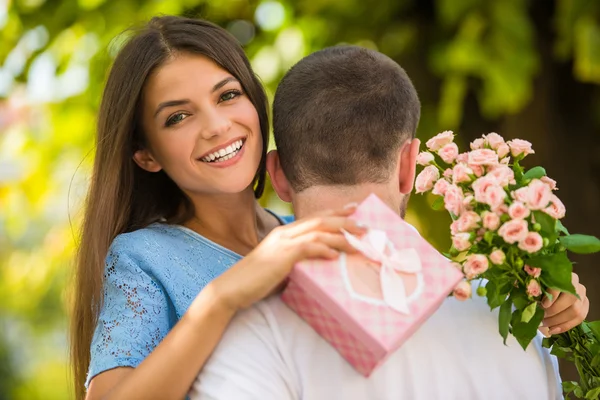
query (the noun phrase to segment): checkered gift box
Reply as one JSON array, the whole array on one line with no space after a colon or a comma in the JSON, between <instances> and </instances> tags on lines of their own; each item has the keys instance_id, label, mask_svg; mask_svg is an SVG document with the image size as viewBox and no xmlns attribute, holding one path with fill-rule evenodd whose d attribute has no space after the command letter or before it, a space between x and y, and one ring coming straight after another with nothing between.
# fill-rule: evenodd
<instances>
[{"instance_id":1,"label":"checkered gift box","mask_svg":"<svg viewBox=\"0 0 600 400\"><path fill-rule=\"evenodd\" d=\"M335 348L358 372L367 377L412 335L437 309L463 276L461 272L419 235L417 231L390 209L376 195L370 195L358 208L352 217L368 226L370 231L363 239L349 237L350 242L361 251L351 255L342 254L337 261L310 260L298 263L290 276L289 284L282 294L282 300Z\"/></svg>"}]
</instances>

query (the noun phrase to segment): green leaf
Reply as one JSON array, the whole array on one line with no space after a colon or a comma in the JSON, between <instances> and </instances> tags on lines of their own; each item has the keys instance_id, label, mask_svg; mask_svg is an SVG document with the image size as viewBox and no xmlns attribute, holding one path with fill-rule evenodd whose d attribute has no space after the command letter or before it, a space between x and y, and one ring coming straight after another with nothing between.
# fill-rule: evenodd
<instances>
[{"instance_id":1,"label":"green leaf","mask_svg":"<svg viewBox=\"0 0 600 400\"><path fill-rule=\"evenodd\" d=\"M532 168L525 173L524 176L525 179L539 179L544 176L546 176L546 172L544 168L539 166L535 166L537 167Z\"/></svg>"},{"instance_id":2,"label":"green leaf","mask_svg":"<svg viewBox=\"0 0 600 400\"><path fill-rule=\"evenodd\" d=\"M569 235L569 233L567 229L562 223L560 220L557 220L557 225L556 225L559 232L561 232L567 235Z\"/></svg>"},{"instance_id":3,"label":"green leaf","mask_svg":"<svg viewBox=\"0 0 600 400\"><path fill-rule=\"evenodd\" d=\"M563 391L567 394L571 392L577 387L579 386L577 382L569 381L564 381L566 382L562 382L562 385Z\"/></svg>"},{"instance_id":4,"label":"green leaf","mask_svg":"<svg viewBox=\"0 0 600 400\"><path fill-rule=\"evenodd\" d=\"M509 299L504 302L500 307L499 314L499 331L504 341L505 346L506 342L509 331L509 327L511 318L512 307L512 303Z\"/></svg>"},{"instance_id":5,"label":"green leaf","mask_svg":"<svg viewBox=\"0 0 600 400\"><path fill-rule=\"evenodd\" d=\"M600 251L600 239L593 236L588 235L575 234L560 238L560 243L564 246L570 251L579 254L588 254L595 253Z\"/></svg>"},{"instance_id":6,"label":"green leaf","mask_svg":"<svg viewBox=\"0 0 600 400\"><path fill-rule=\"evenodd\" d=\"M511 298L513 303L518 310L522 310L529 304L529 300L527 295L524 293L517 290L514 290L511 294Z\"/></svg>"},{"instance_id":7,"label":"green leaf","mask_svg":"<svg viewBox=\"0 0 600 400\"><path fill-rule=\"evenodd\" d=\"M522 317L522 312L518 310L514 312L511 322L512 328L512 333L524 350L526 350L531 341L536 335L541 322L544 316L544 311L541 307L537 307L533 317L526 323L521 321Z\"/></svg>"},{"instance_id":8,"label":"green leaf","mask_svg":"<svg viewBox=\"0 0 600 400\"><path fill-rule=\"evenodd\" d=\"M536 223L539 223L541 226L541 232L547 237L556 233L556 222L557 220L553 218L549 215L542 211L534 211L533 213Z\"/></svg>"},{"instance_id":9,"label":"green leaf","mask_svg":"<svg viewBox=\"0 0 600 400\"><path fill-rule=\"evenodd\" d=\"M522 311L521 322L528 323L534 315L537 307L537 302L533 302L530 304Z\"/></svg>"},{"instance_id":10,"label":"green leaf","mask_svg":"<svg viewBox=\"0 0 600 400\"><path fill-rule=\"evenodd\" d=\"M578 398L582 398L583 396L583 392L582 388L578 386L574 389L573 394Z\"/></svg>"},{"instance_id":11,"label":"green leaf","mask_svg":"<svg viewBox=\"0 0 600 400\"><path fill-rule=\"evenodd\" d=\"M585 395L585 399L592 400L598 400L600 397L600 387L596 387L596 388L589 390Z\"/></svg>"},{"instance_id":12,"label":"green leaf","mask_svg":"<svg viewBox=\"0 0 600 400\"><path fill-rule=\"evenodd\" d=\"M591 366L595 368L596 367L599 365L600 365L600 354L596 354L593 358L591 362Z\"/></svg>"},{"instance_id":13,"label":"green leaf","mask_svg":"<svg viewBox=\"0 0 600 400\"><path fill-rule=\"evenodd\" d=\"M572 264L564 251L553 255L543 255L533 257L527 261L527 264L531 266L541 268L542 270L540 279L545 286L551 288L576 295L575 289L572 283Z\"/></svg>"},{"instance_id":14,"label":"green leaf","mask_svg":"<svg viewBox=\"0 0 600 400\"><path fill-rule=\"evenodd\" d=\"M444 205L444 198L441 196L440 196L435 199L435 201L431 204L432 209L437 211L442 209Z\"/></svg>"},{"instance_id":15,"label":"green leaf","mask_svg":"<svg viewBox=\"0 0 600 400\"><path fill-rule=\"evenodd\" d=\"M486 289L487 291L486 295L490 308L494 309L498 307L504 303L512 287L511 283L504 280L503 282L501 277L498 283L500 286L490 280L486 285Z\"/></svg>"},{"instance_id":16,"label":"green leaf","mask_svg":"<svg viewBox=\"0 0 600 400\"><path fill-rule=\"evenodd\" d=\"M586 323L587 327L591 330L596 338L596 340L600 342L600 321L595 321L593 322L588 322Z\"/></svg>"}]
</instances>

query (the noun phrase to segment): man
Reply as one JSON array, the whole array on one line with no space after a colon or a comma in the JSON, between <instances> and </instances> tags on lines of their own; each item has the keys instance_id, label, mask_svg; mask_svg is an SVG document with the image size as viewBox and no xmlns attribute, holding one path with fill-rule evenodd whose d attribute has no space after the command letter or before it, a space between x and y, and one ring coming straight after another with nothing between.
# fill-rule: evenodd
<instances>
[{"instance_id":1,"label":"man","mask_svg":"<svg viewBox=\"0 0 600 400\"><path fill-rule=\"evenodd\" d=\"M274 296L237 315L192 388L191 399L243 400L248 399L274 400L323 399L355 400L362 399L562 399L556 361L541 345L541 335L525 351L512 339L504 346L497 327L497 314L490 312L483 299L477 298L461 303L452 298L447 299L440 308L411 338L368 378L361 376L316 332ZM403 69L385 55L366 49L345 46L325 49L306 57L289 71L278 88L274 104L274 131L278 152L269 153L268 168L275 190L284 201L292 201L298 218L324 209L341 207L349 202L360 202L373 192L403 217L409 193L413 187L419 143L414 137L420 114L420 106L416 91Z\"/></svg>"}]
</instances>

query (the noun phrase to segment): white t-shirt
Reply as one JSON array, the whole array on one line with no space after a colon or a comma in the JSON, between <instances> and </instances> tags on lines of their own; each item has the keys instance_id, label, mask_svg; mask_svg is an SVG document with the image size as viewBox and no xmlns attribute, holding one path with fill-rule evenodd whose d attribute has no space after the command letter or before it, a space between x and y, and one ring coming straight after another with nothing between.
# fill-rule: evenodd
<instances>
[{"instance_id":1,"label":"white t-shirt","mask_svg":"<svg viewBox=\"0 0 600 400\"><path fill-rule=\"evenodd\" d=\"M524 400L562 399L557 360L541 345L542 335L536 337L525 352L511 336L505 347L498 331L498 313L490 311L483 297L461 302L449 297L431 318L425 322L413 336L367 379L359 374L333 348L277 297L272 297L238 314L231 323L220 343L194 383L190 394L191 400L300 400L401 400L469 400L473 399Z\"/></svg>"}]
</instances>

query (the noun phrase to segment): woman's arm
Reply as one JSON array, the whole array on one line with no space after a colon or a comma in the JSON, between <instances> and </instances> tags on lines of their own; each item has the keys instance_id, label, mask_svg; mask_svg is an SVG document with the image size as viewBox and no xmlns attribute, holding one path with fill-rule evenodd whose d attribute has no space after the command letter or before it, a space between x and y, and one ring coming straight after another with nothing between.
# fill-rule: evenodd
<instances>
[{"instance_id":1,"label":"woman's arm","mask_svg":"<svg viewBox=\"0 0 600 400\"><path fill-rule=\"evenodd\" d=\"M271 293L287 276L296 262L308 258L336 258L340 250L350 252L354 250L340 233L342 229L358 235L365 233L366 229L347 217L355 211L355 206L336 212L325 212L320 216L295 222L275 229L247 256L206 286L195 299L186 313L162 341L135 369L122 367L112 369L98 374L90 382L86 399L179 399L184 398L198 373L210 356L236 311L249 306Z\"/></svg>"},{"instance_id":2,"label":"woman's arm","mask_svg":"<svg viewBox=\"0 0 600 400\"><path fill-rule=\"evenodd\" d=\"M86 399L92 400L99 399L181 399L185 397L197 374L220 339L233 314L233 310L223 304L209 284L198 296L191 305L188 311L150 355L135 369L122 367L103 372L91 380Z\"/></svg>"}]
</instances>

